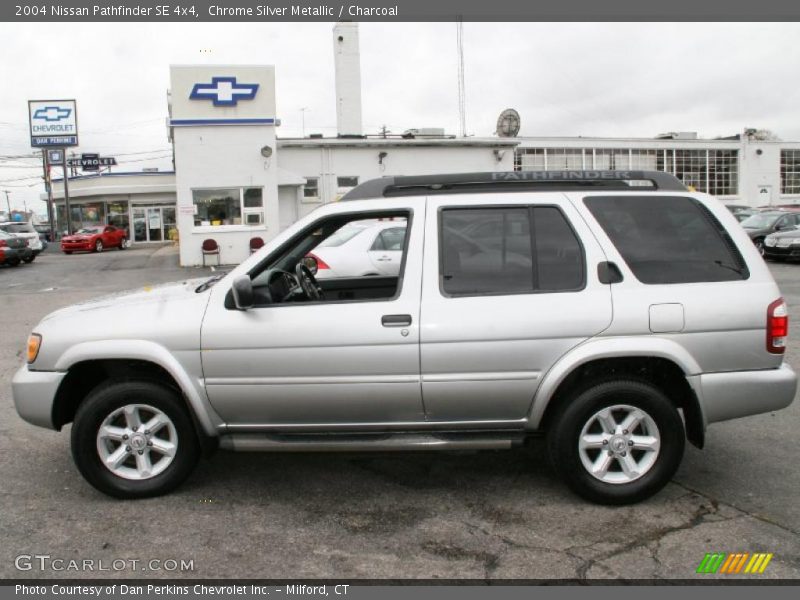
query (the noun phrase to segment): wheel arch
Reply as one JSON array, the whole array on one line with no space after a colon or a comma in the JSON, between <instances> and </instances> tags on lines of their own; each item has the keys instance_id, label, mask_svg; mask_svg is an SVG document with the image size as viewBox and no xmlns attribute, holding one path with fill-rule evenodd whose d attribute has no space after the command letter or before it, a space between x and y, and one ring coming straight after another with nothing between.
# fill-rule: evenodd
<instances>
[{"instance_id":1,"label":"wheel arch","mask_svg":"<svg viewBox=\"0 0 800 600\"><path fill-rule=\"evenodd\" d=\"M683 348L671 341L662 339L644 348L634 348L630 341L617 339L603 343L603 347L587 344L562 358L544 377L538 389L529 413L529 428L546 431L550 420L570 394L590 381L613 375L636 378L650 382L664 392L683 412L687 438L695 446L702 448L704 444L705 420L692 375L700 372L699 366Z\"/></svg>"},{"instance_id":2,"label":"wheel arch","mask_svg":"<svg viewBox=\"0 0 800 600\"><path fill-rule=\"evenodd\" d=\"M143 378L158 381L176 390L184 400L200 434L206 438L216 438L222 421L210 405L201 384L194 385L193 380L174 356L165 348L157 343L139 340L118 340L86 343L73 346L60 357L55 366L55 370L67 372L54 397L52 421L56 430L72 420L78 405L93 388L112 377L127 378ZM199 370L199 354L197 360Z\"/></svg>"}]
</instances>

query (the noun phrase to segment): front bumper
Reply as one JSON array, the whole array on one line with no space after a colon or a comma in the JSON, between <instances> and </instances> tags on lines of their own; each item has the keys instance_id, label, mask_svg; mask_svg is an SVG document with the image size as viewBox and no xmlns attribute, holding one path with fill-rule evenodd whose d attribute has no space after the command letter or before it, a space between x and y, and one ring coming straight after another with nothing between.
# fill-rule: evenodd
<instances>
[{"instance_id":1,"label":"front bumper","mask_svg":"<svg viewBox=\"0 0 800 600\"><path fill-rule=\"evenodd\" d=\"M775 369L702 374L693 377L701 404L706 424L778 410L789 406L795 398L798 382L797 375L788 364L784 363Z\"/></svg>"},{"instance_id":2,"label":"front bumper","mask_svg":"<svg viewBox=\"0 0 800 600\"><path fill-rule=\"evenodd\" d=\"M61 242L61 251L86 251L93 250L94 246L92 242Z\"/></svg>"},{"instance_id":3,"label":"front bumper","mask_svg":"<svg viewBox=\"0 0 800 600\"><path fill-rule=\"evenodd\" d=\"M23 365L16 373L12 380L12 394L17 411L21 418L30 423L44 428L55 429L52 419L53 404L58 388L66 373L50 371L31 371L27 365Z\"/></svg>"}]
</instances>

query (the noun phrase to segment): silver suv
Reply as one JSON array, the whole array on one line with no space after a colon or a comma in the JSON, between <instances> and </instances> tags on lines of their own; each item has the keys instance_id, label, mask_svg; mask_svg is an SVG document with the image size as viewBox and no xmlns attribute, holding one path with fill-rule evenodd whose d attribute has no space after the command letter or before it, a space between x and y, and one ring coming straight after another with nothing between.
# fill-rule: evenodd
<instances>
[{"instance_id":1,"label":"silver suv","mask_svg":"<svg viewBox=\"0 0 800 600\"><path fill-rule=\"evenodd\" d=\"M30 336L27 362L13 378L13 392L18 414L33 424L58 430L70 422L73 457L81 473L97 489L117 497L136 498L166 493L187 478L203 452L219 447L235 451L430 450L511 448L543 435L555 469L575 492L592 501L615 504L639 501L660 490L676 472L687 440L700 447L709 423L786 408L793 400L798 381L783 359L788 332L787 307L759 252L728 210L711 196L690 192L673 176L656 172L496 172L492 173L384 178L363 183L337 202L313 211L226 275L108 297L59 310L42 319ZM313 254L322 241L376 220L395 220L403 238L399 273L315 278L327 266ZM384 259L378 245L374 261Z\"/></svg>"}]
</instances>

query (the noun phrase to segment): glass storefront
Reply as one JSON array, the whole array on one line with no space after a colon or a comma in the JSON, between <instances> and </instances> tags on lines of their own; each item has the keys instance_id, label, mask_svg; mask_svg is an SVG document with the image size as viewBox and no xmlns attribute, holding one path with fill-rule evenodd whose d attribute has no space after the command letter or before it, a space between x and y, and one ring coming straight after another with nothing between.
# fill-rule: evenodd
<instances>
[{"instance_id":1,"label":"glass storefront","mask_svg":"<svg viewBox=\"0 0 800 600\"><path fill-rule=\"evenodd\" d=\"M174 205L132 205L126 200L109 202L103 201L81 202L71 202L72 226L73 232L87 226L108 224L125 229L133 242L163 242L177 239L176 210ZM61 203L56 206L57 231L63 236L67 230L65 205Z\"/></svg>"},{"instance_id":2,"label":"glass storefront","mask_svg":"<svg viewBox=\"0 0 800 600\"><path fill-rule=\"evenodd\" d=\"M133 215L134 233L133 242L153 242L168 241L176 236L177 231L174 206L134 206L132 211Z\"/></svg>"}]
</instances>

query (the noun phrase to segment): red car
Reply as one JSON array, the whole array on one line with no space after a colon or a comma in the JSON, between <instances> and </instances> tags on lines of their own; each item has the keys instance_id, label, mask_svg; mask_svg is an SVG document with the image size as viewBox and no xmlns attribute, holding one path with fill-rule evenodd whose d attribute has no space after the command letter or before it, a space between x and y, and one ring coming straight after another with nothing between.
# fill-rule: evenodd
<instances>
[{"instance_id":1,"label":"red car","mask_svg":"<svg viewBox=\"0 0 800 600\"><path fill-rule=\"evenodd\" d=\"M69 236L64 236L61 241L61 250L66 254L70 254L74 251L89 251L102 252L105 248L116 247L121 250L125 249L127 242L127 234L125 230L109 225L107 226L93 226L82 228L74 234Z\"/></svg>"}]
</instances>

